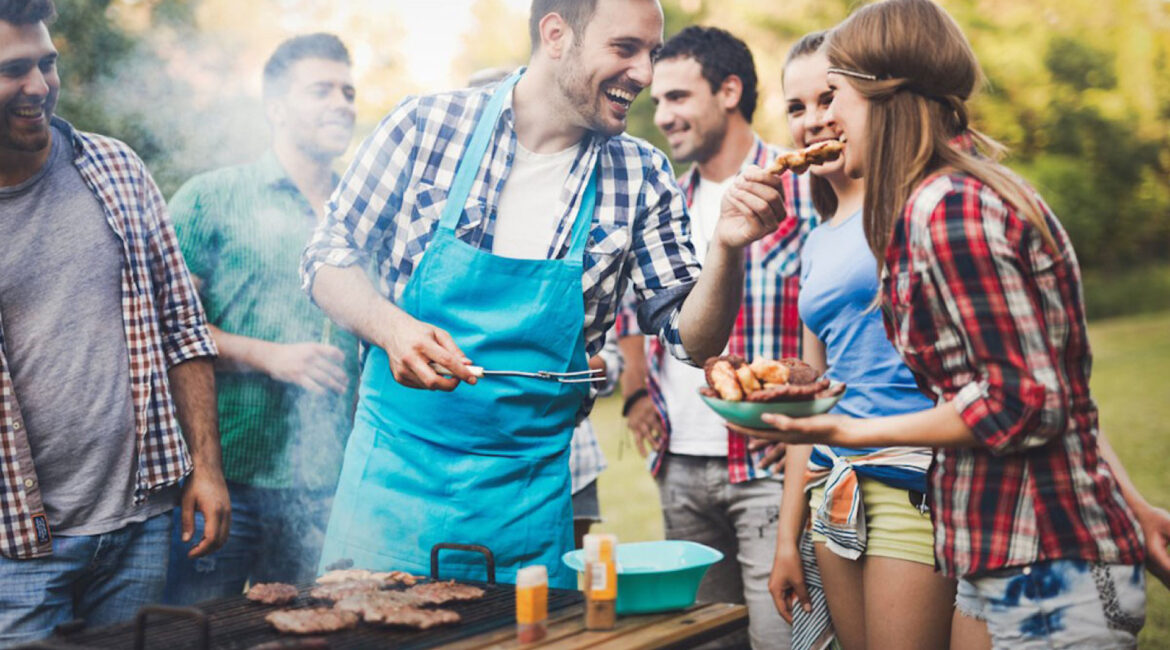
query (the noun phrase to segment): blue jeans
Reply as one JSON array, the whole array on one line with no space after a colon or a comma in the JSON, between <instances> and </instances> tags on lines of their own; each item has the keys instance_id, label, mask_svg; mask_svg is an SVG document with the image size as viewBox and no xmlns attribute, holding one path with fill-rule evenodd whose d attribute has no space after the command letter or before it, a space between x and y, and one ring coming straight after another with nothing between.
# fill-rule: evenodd
<instances>
[{"instance_id":1,"label":"blue jeans","mask_svg":"<svg viewBox=\"0 0 1170 650\"><path fill-rule=\"evenodd\" d=\"M47 557L28 560L0 558L0 648L47 637L57 625L75 619L84 619L89 626L104 626L131 619L142 605L161 601L166 580L167 560L171 534L171 516L168 512L108 533L89 536L59 536L52 540L53 554Z\"/></svg>"},{"instance_id":2,"label":"blue jeans","mask_svg":"<svg viewBox=\"0 0 1170 650\"><path fill-rule=\"evenodd\" d=\"M181 542L181 526L176 512L165 599L168 604L187 605L242 593L245 583L273 582L300 583L311 581L317 574L317 566L332 502L332 490L269 489L228 482L232 510L229 538L222 548L210 555L194 559L187 557L187 550L202 537L203 519L196 513L196 532L191 542Z\"/></svg>"}]
</instances>

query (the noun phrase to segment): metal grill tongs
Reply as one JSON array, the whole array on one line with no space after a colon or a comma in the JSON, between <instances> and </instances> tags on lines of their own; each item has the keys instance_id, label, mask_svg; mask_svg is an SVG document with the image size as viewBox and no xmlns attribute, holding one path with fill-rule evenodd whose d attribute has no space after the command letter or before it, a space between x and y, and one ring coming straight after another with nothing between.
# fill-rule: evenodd
<instances>
[{"instance_id":1,"label":"metal grill tongs","mask_svg":"<svg viewBox=\"0 0 1170 650\"><path fill-rule=\"evenodd\" d=\"M594 369L572 372L557 372L542 370L532 372L515 370L489 370L479 366L466 366L467 370L473 375L480 378L491 376L513 376L555 381L562 383L585 383L604 382L606 378L604 369ZM436 363L430 363L431 368L442 375L450 377L452 373L444 367Z\"/></svg>"}]
</instances>

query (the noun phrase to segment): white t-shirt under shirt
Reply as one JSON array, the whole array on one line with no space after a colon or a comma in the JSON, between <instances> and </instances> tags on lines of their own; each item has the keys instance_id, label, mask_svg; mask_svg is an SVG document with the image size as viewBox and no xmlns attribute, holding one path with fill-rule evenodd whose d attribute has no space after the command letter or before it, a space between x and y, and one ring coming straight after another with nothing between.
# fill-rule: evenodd
<instances>
[{"instance_id":1,"label":"white t-shirt under shirt","mask_svg":"<svg viewBox=\"0 0 1170 650\"><path fill-rule=\"evenodd\" d=\"M546 259L561 215L557 208L559 199L578 151L579 144L560 152L545 155L531 152L517 143L513 164L501 194L493 237L493 254L505 257L524 259Z\"/></svg>"},{"instance_id":2,"label":"white t-shirt under shirt","mask_svg":"<svg viewBox=\"0 0 1170 650\"><path fill-rule=\"evenodd\" d=\"M699 399L698 390L707 383L702 369L680 362L668 353L663 360L660 376L660 384L671 428L669 451L677 454L699 456L726 456L728 452L726 423ZM692 240L700 261L704 260L709 245L712 240L719 217L722 197L735 180L734 176L720 183L704 179L699 182L693 197L690 213L692 225Z\"/></svg>"}]
</instances>

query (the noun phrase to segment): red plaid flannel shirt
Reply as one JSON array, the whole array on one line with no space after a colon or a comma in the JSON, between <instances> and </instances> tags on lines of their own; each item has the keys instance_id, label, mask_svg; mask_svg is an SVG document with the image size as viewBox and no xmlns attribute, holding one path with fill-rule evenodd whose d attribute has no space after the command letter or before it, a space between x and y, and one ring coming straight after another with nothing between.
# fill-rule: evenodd
<instances>
[{"instance_id":1,"label":"red plaid flannel shirt","mask_svg":"<svg viewBox=\"0 0 1170 650\"><path fill-rule=\"evenodd\" d=\"M797 176L786 172L784 188L788 216L774 233L750 246L745 255L745 280L744 303L736 319L728 344L728 353L750 358L762 356L771 358L799 357L801 352L802 328L797 306L800 272L800 253L803 242L820 220L812 206L807 175ZM750 453L745 436L728 431L729 482L738 483L771 475L759 464L764 452ZM668 449L671 426L658 379L667 350L657 338L649 338L647 388L663 426L665 437L663 449ZM632 302L627 298L616 324L619 336L640 335ZM782 150L768 145L758 138L746 163L762 167L770 163ZM690 208L700 177L697 168L693 167L678 179ZM654 452L649 459L651 471L656 476L667 454Z\"/></svg>"},{"instance_id":2,"label":"red plaid flannel shirt","mask_svg":"<svg viewBox=\"0 0 1170 650\"><path fill-rule=\"evenodd\" d=\"M882 281L882 301L888 335L925 391L951 403L984 446L970 449L938 449L930 475L936 554L941 571L950 576L966 576L1054 559L1073 558L1109 563L1140 564L1144 554L1142 535L1098 446L1098 412L1089 392L1091 356L1087 335L1079 268L1068 235L1046 205L1042 207L1059 250L1052 254L1037 230L989 187L967 174L937 174L923 182L910 199L887 250Z\"/></svg>"},{"instance_id":3,"label":"red plaid flannel shirt","mask_svg":"<svg viewBox=\"0 0 1170 650\"><path fill-rule=\"evenodd\" d=\"M165 203L142 161L124 143L97 135L79 132L57 117L53 124L70 135L75 166L106 212L107 221L122 242L125 258L121 299L129 357L131 387L138 441L138 456L135 499L141 503L151 492L176 483L191 470L191 460L176 420L167 381L167 369L191 358L215 356L217 351L165 210ZM0 315L0 522L0 555L17 560L51 555L51 536L42 501L40 486L5 355L2 319Z\"/></svg>"}]
</instances>

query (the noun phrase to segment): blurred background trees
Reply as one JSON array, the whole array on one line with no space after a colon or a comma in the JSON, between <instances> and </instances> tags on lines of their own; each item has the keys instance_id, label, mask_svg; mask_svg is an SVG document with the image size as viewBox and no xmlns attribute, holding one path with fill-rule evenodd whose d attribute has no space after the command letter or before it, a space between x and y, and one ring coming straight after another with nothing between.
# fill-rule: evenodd
<instances>
[{"instance_id":1,"label":"blurred background trees","mask_svg":"<svg viewBox=\"0 0 1170 650\"><path fill-rule=\"evenodd\" d=\"M244 4L223 0L58 0L60 17L52 31L62 54L63 89L60 113L83 128L106 132L128 141L147 160L167 195L194 172L251 158L265 147L267 136L258 99L260 66L277 42L293 34L324 29L341 34L354 55L359 94L359 138L405 95L455 87L480 68L521 64L529 54L526 0L351 0L340 4L321 0L256 0ZM1009 164L1039 187L1073 237L1090 289L1107 288L1090 302L1091 313L1100 315L1170 306L1170 3L1160 0L942 0L970 37L984 67L989 86L974 104L976 126L1012 148ZM780 70L788 46L806 32L829 27L844 18L855 3L844 0L794 0L765 4L752 0L663 0L668 36L691 23L720 25L743 38L755 51L762 87L756 127L767 140L787 143ZM664 146L652 120L652 107L644 92L632 111L629 132ZM423 14L435 16L427 22L410 22Z\"/></svg>"}]
</instances>

